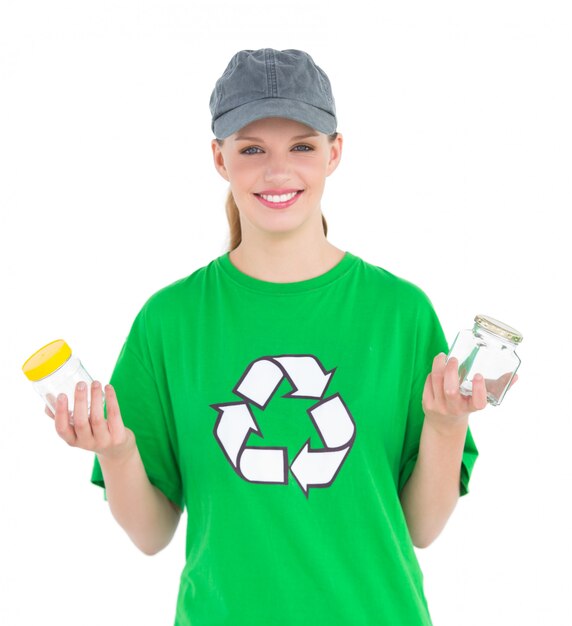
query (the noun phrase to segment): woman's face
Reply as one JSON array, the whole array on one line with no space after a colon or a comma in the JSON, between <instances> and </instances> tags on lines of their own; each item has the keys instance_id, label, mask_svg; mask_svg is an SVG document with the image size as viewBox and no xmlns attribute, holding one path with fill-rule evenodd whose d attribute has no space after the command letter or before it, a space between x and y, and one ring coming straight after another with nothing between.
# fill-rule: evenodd
<instances>
[{"instance_id":1,"label":"woman's face","mask_svg":"<svg viewBox=\"0 0 572 626\"><path fill-rule=\"evenodd\" d=\"M332 144L326 134L318 132L303 124L283 118L266 118L251 123L225 139L222 148L215 139L212 144L215 166L223 178L230 182L231 189L240 213L243 239L247 238L249 230L277 233L291 232L303 228L319 228L322 233L320 204L325 184L325 178L335 170L341 158L342 138L340 134Z\"/></svg>"}]
</instances>

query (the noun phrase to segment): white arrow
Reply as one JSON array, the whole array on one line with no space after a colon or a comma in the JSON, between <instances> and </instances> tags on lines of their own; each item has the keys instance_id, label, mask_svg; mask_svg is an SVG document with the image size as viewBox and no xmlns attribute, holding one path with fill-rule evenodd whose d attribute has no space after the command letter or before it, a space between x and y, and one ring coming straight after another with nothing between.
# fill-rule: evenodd
<instances>
[{"instance_id":1,"label":"white arrow","mask_svg":"<svg viewBox=\"0 0 572 626\"><path fill-rule=\"evenodd\" d=\"M240 403L235 404L219 405L213 405L213 408L219 411L219 417L215 426L215 435L228 457L236 468L238 461L238 456L241 448L248 438L251 431L261 434L258 427L247 405Z\"/></svg>"},{"instance_id":2,"label":"white arrow","mask_svg":"<svg viewBox=\"0 0 572 626\"><path fill-rule=\"evenodd\" d=\"M324 444L328 448L339 448L348 444L354 435L355 431L355 425L349 412L339 394L336 394L309 409L309 412Z\"/></svg>"},{"instance_id":3,"label":"white arrow","mask_svg":"<svg viewBox=\"0 0 572 626\"><path fill-rule=\"evenodd\" d=\"M286 448L259 448L253 447L244 449L240 457L239 465L240 467L239 471L245 479L251 482L268 483L277 483L286 484L288 467L287 462Z\"/></svg>"},{"instance_id":4,"label":"white arrow","mask_svg":"<svg viewBox=\"0 0 572 626\"><path fill-rule=\"evenodd\" d=\"M308 496L309 486L327 486L332 482L336 475L350 449L350 446L341 450L310 450L308 441L291 464L290 468L297 481Z\"/></svg>"},{"instance_id":5,"label":"white arrow","mask_svg":"<svg viewBox=\"0 0 572 626\"><path fill-rule=\"evenodd\" d=\"M275 363L267 359L261 359L252 363L242 379L234 390L240 396L262 408L264 408L280 383L284 375L282 369Z\"/></svg>"},{"instance_id":6,"label":"white arrow","mask_svg":"<svg viewBox=\"0 0 572 626\"><path fill-rule=\"evenodd\" d=\"M321 366L313 356L305 355L299 356L284 356L274 357L274 360L280 363L286 371L290 380L296 389L286 397L302 397L321 398L329 382L334 370L325 373Z\"/></svg>"}]
</instances>

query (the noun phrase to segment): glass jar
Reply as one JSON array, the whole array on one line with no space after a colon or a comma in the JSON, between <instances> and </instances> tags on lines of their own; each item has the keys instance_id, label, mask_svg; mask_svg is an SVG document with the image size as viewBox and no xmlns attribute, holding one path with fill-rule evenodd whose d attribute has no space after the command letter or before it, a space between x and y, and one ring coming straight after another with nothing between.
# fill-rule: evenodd
<instances>
[{"instance_id":1,"label":"glass jar","mask_svg":"<svg viewBox=\"0 0 572 626\"><path fill-rule=\"evenodd\" d=\"M475 324L472 329L463 330L459 332L447 356L447 360L454 357L458 359L458 365L460 392L464 395L468 396L472 394L472 383L475 374L479 373L484 377L487 391L487 401L495 407L501 403L521 362L515 351L516 346L523 340L522 334L504 323L484 315L477 315L474 319Z\"/></svg>"},{"instance_id":2,"label":"glass jar","mask_svg":"<svg viewBox=\"0 0 572 626\"><path fill-rule=\"evenodd\" d=\"M26 361L22 367L23 372L32 383L35 390L44 400L54 414L57 395L63 393L67 395L70 414L73 415L75 385L82 380L86 383L88 396L88 411L92 379L78 358L72 355L71 347L63 340L59 339L48 344L36 352Z\"/></svg>"}]
</instances>

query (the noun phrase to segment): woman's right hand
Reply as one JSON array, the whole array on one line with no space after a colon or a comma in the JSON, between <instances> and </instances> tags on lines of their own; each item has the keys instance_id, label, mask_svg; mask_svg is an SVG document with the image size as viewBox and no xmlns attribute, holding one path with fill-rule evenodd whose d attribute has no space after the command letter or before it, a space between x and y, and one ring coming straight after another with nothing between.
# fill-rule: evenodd
<instances>
[{"instance_id":1,"label":"woman's right hand","mask_svg":"<svg viewBox=\"0 0 572 626\"><path fill-rule=\"evenodd\" d=\"M74 401L73 422L68 407L68 400L66 394L60 394L56 400L56 410L55 415L46 406L46 413L54 419L56 430L58 434L68 445L94 452L100 456L108 458L120 458L126 456L135 449L135 438L133 432L124 426L115 392L111 385L105 386L105 400L107 408L107 419L104 418L103 407L103 395L102 386L98 381L94 381L91 386L91 405L88 413L88 397L86 383L78 383L75 388Z\"/></svg>"}]
</instances>

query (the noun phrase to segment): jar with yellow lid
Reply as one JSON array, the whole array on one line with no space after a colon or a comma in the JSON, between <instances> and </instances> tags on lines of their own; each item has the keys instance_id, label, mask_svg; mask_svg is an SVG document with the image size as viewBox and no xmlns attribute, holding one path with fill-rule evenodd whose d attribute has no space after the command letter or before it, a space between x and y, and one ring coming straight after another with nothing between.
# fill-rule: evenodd
<instances>
[{"instance_id":1,"label":"jar with yellow lid","mask_svg":"<svg viewBox=\"0 0 572 626\"><path fill-rule=\"evenodd\" d=\"M50 343L43 347L28 358L22 367L23 372L32 383L34 388L45 401L49 408L55 413L56 398L60 393L67 394L69 411L73 414L73 410L75 387L77 383L82 381L87 384L88 402L92 379L83 366L79 358L73 355L70 346L63 340L59 339Z\"/></svg>"},{"instance_id":2,"label":"jar with yellow lid","mask_svg":"<svg viewBox=\"0 0 572 626\"><path fill-rule=\"evenodd\" d=\"M508 389L521 362L515 350L516 346L521 343L523 338L522 334L513 328L491 317L483 315L477 315L474 319L474 325L472 329L463 330L459 332L447 356L447 360L454 357L458 359L458 365L460 392L464 395L468 396L472 394L472 383L475 374L479 373L484 377L487 391L487 401L495 407L501 403Z\"/></svg>"}]
</instances>

